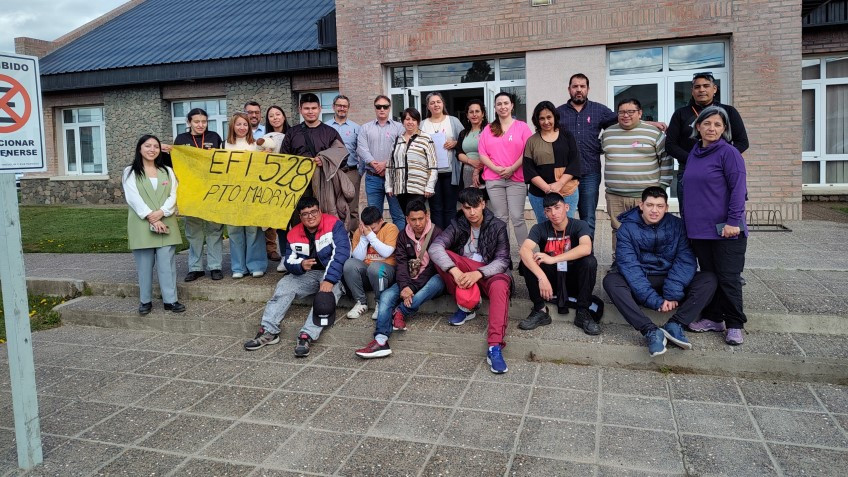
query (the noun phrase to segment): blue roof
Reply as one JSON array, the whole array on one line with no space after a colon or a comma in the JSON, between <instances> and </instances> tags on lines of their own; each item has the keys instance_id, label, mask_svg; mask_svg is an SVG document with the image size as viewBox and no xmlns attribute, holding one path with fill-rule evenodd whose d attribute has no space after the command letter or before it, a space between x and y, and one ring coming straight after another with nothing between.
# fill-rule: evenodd
<instances>
[{"instance_id":1,"label":"blue roof","mask_svg":"<svg viewBox=\"0 0 848 477\"><path fill-rule=\"evenodd\" d=\"M258 0L244 1L222 0L147 0L40 59L41 74L46 75L241 57L319 50L316 22L335 8L334 0Z\"/></svg>"}]
</instances>

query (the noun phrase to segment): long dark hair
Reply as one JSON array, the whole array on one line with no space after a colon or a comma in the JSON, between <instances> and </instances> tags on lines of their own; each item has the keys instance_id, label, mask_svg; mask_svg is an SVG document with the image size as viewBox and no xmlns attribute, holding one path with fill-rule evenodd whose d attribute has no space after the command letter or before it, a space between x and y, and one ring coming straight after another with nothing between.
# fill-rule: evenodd
<instances>
[{"instance_id":1,"label":"long dark hair","mask_svg":"<svg viewBox=\"0 0 848 477\"><path fill-rule=\"evenodd\" d=\"M500 123L500 118L496 114L494 119L490 125L490 129L492 133L495 137L503 136L504 132ZM516 101L514 95L507 92L502 91L495 95L495 103L500 96L506 96L510 100L514 107Z\"/></svg>"},{"instance_id":2,"label":"long dark hair","mask_svg":"<svg viewBox=\"0 0 848 477\"><path fill-rule=\"evenodd\" d=\"M538 103L534 110L532 117L532 122L535 126L537 133L541 131L540 121L539 119L542 112L546 110L550 111L552 113L554 121L554 129L555 131L559 129L560 115L558 111L552 102L548 101L543 101Z\"/></svg>"},{"instance_id":3,"label":"long dark hair","mask_svg":"<svg viewBox=\"0 0 848 477\"><path fill-rule=\"evenodd\" d=\"M488 125L487 112L485 105L483 101L479 99L473 99L467 102L464 113L464 118L462 118L462 122L466 124L465 133L467 134L471 132L472 126L469 120L467 119L469 110L472 105L478 105L481 110L483 115L481 125L480 124L481 131Z\"/></svg>"},{"instance_id":4,"label":"long dark hair","mask_svg":"<svg viewBox=\"0 0 848 477\"><path fill-rule=\"evenodd\" d=\"M160 153L154 161L155 166L158 168L164 168L165 166L163 155L161 151L161 141L154 135L147 134L142 136L138 141L135 150L135 156L129 170L136 175L136 177L146 176L144 169L143 160L140 149L143 144L151 138L155 140L160 147ZM129 176L129 172L127 176Z\"/></svg>"},{"instance_id":5,"label":"long dark hair","mask_svg":"<svg viewBox=\"0 0 848 477\"><path fill-rule=\"evenodd\" d=\"M280 111L284 117L284 121L282 125L282 134L286 134L290 126L287 119L287 115L282 108L276 105L272 105L266 109L265 126L265 132L275 132L269 121L269 114L272 109L276 109Z\"/></svg>"}]
</instances>

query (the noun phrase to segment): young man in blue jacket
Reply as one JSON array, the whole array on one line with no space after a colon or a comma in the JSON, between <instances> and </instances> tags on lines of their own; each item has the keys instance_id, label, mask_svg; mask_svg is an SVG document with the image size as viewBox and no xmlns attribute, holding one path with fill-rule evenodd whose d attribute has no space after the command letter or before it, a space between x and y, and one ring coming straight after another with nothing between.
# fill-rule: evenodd
<instances>
[{"instance_id":1,"label":"young man in blue jacket","mask_svg":"<svg viewBox=\"0 0 848 477\"><path fill-rule=\"evenodd\" d=\"M643 191L639 206L619 215L620 226L615 252L615 263L603 281L603 286L614 304L628 323L644 335L651 357L665 353L667 340L684 349L691 349L692 345L685 336L684 327L696 320L715 292L717 282L714 274L710 272L697 272L696 259L689 245L682 219L666 213L668 208L666 191L659 187L648 187ZM664 313L674 313L660 329L641 311L642 306Z\"/></svg>"},{"instance_id":2,"label":"young man in blue jacket","mask_svg":"<svg viewBox=\"0 0 848 477\"><path fill-rule=\"evenodd\" d=\"M260 349L265 346L279 343L280 325L293 300L322 292L333 294L337 303L342 294L343 263L350 257L351 249L349 237L343 222L334 216L322 213L317 199L313 197L302 197L297 204L295 210L302 222L287 232L288 241L282 262L289 273L278 282L273 296L266 304L259 331L255 338L245 343L244 348L249 351ZM295 357L307 357L310 352L310 345L319 338L323 327L313 323L313 309L311 309L299 334L295 350Z\"/></svg>"}]
</instances>

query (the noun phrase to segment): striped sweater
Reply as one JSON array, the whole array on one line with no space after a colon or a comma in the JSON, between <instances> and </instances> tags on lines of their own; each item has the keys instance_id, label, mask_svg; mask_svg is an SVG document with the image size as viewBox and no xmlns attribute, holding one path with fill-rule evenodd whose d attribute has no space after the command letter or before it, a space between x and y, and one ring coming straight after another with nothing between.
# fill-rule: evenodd
<instances>
[{"instance_id":1,"label":"striped sweater","mask_svg":"<svg viewBox=\"0 0 848 477\"><path fill-rule=\"evenodd\" d=\"M668 187L671 183L673 171L673 158L667 155L665 149L665 136L657 127L641 122L635 127L627 131L617 124L605 129L601 135L602 148L606 158L604 170L606 193L627 197L640 197L643 190L650 186Z\"/></svg>"},{"instance_id":2,"label":"striped sweater","mask_svg":"<svg viewBox=\"0 0 848 477\"><path fill-rule=\"evenodd\" d=\"M420 132L411 137L409 142L405 141L403 135L398 136L395 142L394 150L387 166L385 185L386 192L397 194L413 194L422 195L426 192L433 193L438 175L436 152L434 143L428 134Z\"/></svg>"}]
</instances>

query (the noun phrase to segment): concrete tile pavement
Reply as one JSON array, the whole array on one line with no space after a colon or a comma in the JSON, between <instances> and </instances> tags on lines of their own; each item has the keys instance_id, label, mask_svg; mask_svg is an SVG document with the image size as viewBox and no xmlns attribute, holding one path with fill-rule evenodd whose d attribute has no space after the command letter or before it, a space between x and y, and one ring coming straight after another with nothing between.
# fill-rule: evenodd
<instances>
[{"instance_id":1,"label":"concrete tile pavement","mask_svg":"<svg viewBox=\"0 0 848 477\"><path fill-rule=\"evenodd\" d=\"M423 475L597 475L798 475L846 475L848 463L848 386L660 373L511 360L509 374L492 376L482 357L405 351L386 360L357 360L349 348L321 345L310 359L280 361L280 352L291 355L287 346L272 346L253 353L235 352L241 340L205 335L174 335L166 333L67 326L33 335L37 350L56 350L35 355L46 463L28 475ZM0 475L17 475L12 421L0 418ZM104 370L99 364L105 349L134 361L116 370ZM0 416L11 416L11 395L4 366L0 388ZM74 355L72 363L60 357Z\"/></svg>"}]
</instances>

